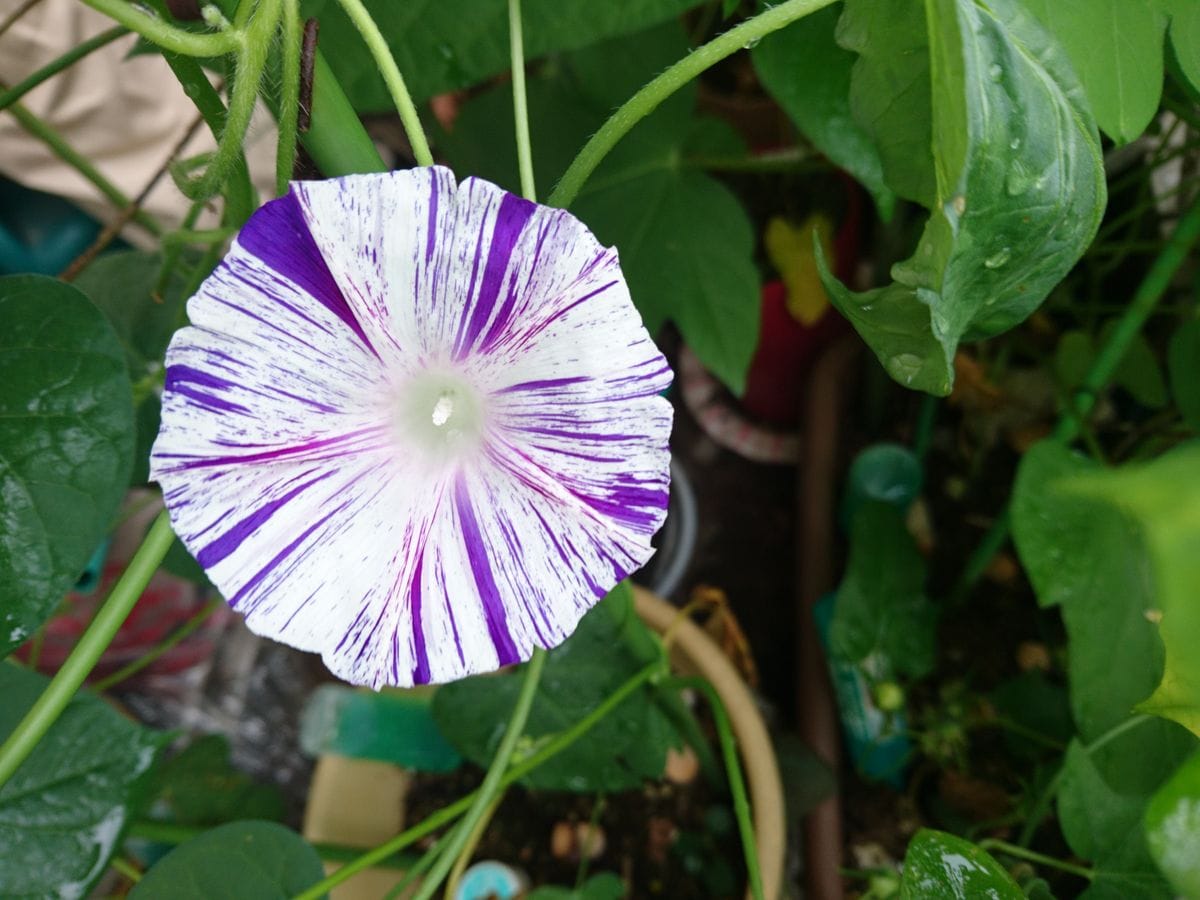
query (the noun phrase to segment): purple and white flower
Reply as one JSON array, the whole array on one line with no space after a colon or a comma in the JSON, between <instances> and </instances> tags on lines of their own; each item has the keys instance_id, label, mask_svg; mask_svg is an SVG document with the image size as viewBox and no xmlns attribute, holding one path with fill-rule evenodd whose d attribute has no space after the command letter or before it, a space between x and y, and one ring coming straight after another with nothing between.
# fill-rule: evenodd
<instances>
[{"instance_id":1,"label":"purple and white flower","mask_svg":"<svg viewBox=\"0 0 1200 900\"><path fill-rule=\"evenodd\" d=\"M672 376L630 301L614 249L606 249L568 212L537 205L475 178L456 185L451 171L435 168L300 183L251 217L226 257L187 305L192 325L176 333L168 352L161 427L152 455L152 477L161 484L175 531L253 631L321 655L336 675L374 687L445 681L527 659L534 648L558 645L595 601L651 556L650 539L665 518L671 405L659 395Z\"/></svg>"}]
</instances>

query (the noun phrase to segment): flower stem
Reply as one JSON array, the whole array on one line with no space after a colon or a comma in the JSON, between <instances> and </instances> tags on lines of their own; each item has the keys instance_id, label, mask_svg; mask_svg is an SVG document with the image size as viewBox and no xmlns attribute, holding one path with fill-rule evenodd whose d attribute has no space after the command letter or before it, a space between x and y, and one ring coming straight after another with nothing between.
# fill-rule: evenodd
<instances>
[{"instance_id":1,"label":"flower stem","mask_svg":"<svg viewBox=\"0 0 1200 900\"><path fill-rule=\"evenodd\" d=\"M487 827L503 799L503 793L498 793L488 806L481 817L472 826L457 856L446 880L444 900L454 900L458 884ZM464 819L450 838L452 842L456 835L467 824Z\"/></svg>"},{"instance_id":2,"label":"flower stem","mask_svg":"<svg viewBox=\"0 0 1200 900\"><path fill-rule=\"evenodd\" d=\"M452 838L415 895L415 900L429 900L450 870L459 854L464 850L479 821L484 817L501 790L503 777L507 771L518 741L522 736L547 657L546 651L536 647L526 669L519 695L513 709L504 735L480 787L476 792L472 803Z\"/></svg>"},{"instance_id":3,"label":"flower stem","mask_svg":"<svg viewBox=\"0 0 1200 900\"><path fill-rule=\"evenodd\" d=\"M11 88L0 92L0 112L4 109L47 80L95 51L130 33L129 29L119 25L98 34L74 47L69 51L36 71Z\"/></svg>"},{"instance_id":4,"label":"flower stem","mask_svg":"<svg viewBox=\"0 0 1200 900\"><path fill-rule=\"evenodd\" d=\"M114 205L123 209L130 205L130 199L113 184L85 157L72 148L55 129L44 122L20 102L12 102L8 109L26 131L42 142L59 158L77 171ZM162 229L146 212L139 212L134 218L142 227L155 236L161 234Z\"/></svg>"},{"instance_id":5,"label":"flower stem","mask_svg":"<svg viewBox=\"0 0 1200 900\"><path fill-rule=\"evenodd\" d=\"M693 689L705 695L712 711L734 804L735 815L738 823L752 896L757 900L763 900L764 896L756 841L750 807L732 728L723 702L710 682L700 677L672 678L665 681L664 686Z\"/></svg>"},{"instance_id":6,"label":"flower stem","mask_svg":"<svg viewBox=\"0 0 1200 900\"><path fill-rule=\"evenodd\" d=\"M177 28L125 0L82 0L88 5L141 35L160 48L186 56L206 58L218 57L241 50L250 37L239 31L228 31L198 34Z\"/></svg>"},{"instance_id":7,"label":"flower stem","mask_svg":"<svg viewBox=\"0 0 1200 900\"><path fill-rule=\"evenodd\" d=\"M110 866L133 884L137 884L143 877L141 870L130 861L120 856L114 856L110 862Z\"/></svg>"},{"instance_id":8,"label":"flower stem","mask_svg":"<svg viewBox=\"0 0 1200 900\"><path fill-rule=\"evenodd\" d=\"M500 780L500 786L506 787L517 781L576 742L630 695L662 670L662 660L655 660L630 678L594 709L572 726L549 740L536 751L514 763ZM436 830L461 815L471 807L481 790L477 790L432 814L422 821L332 873L323 880L297 895L293 900L316 900L355 874L374 865Z\"/></svg>"},{"instance_id":9,"label":"flower stem","mask_svg":"<svg viewBox=\"0 0 1200 900\"><path fill-rule=\"evenodd\" d=\"M245 30L246 40L238 55L228 109L218 140L218 147L205 172L200 178L190 181L180 180L178 187L191 200L205 199L218 193L240 161L244 164L243 153L244 138L251 119L261 80L274 33L279 23L281 0L261 0Z\"/></svg>"},{"instance_id":10,"label":"flower stem","mask_svg":"<svg viewBox=\"0 0 1200 900\"><path fill-rule=\"evenodd\" d=\"M1079 866L1014 845L998 839L987 838L978 842L978 846L982 849L990 851L994 849L1010 856L1058 869L1073 874L1090 881L1094 879L1095 875L1094 871L1087 867Z\"/></svg>"},{"instance_id":11,"label":"flower stem","mask_svg":"<svg viewBox=\"0 0 1200 900\"><path fill-rule=\"evenodd\" d=\"M697 48L649 82L613 114L580 151L550 195L548 202L551 206L566 207L570 205L589 176L618 141L668 97L710 67L748 45L806 15L831 4L835 0L787 0L777 6L770 8Z\"/></svg>"},{"instance_id":12,"label":"flower stem","mask_svg":"<svg viewBox=\"0 0 1200 900\"><path fill-rule=\"evenodd\" d=\"M1073 407L1061 416L1051 438L1067 445L1078 436L1083 423L1097 401L1100 392L1109 381L1169 286L1174 276L1200 234L1200 200L1196 200L1179 220L1172 234L1137 288L1131 301L1099 351L1075 396ZM991 559L1007 539L1011 525L1010 507L1006 506L970 557L964 570L949 599L952 605L964 599L985 571Z\"/></svg>"},{"instance_id":13,"label":"flower stem","mask_svg":"<svg viewBox=\"0 0 1200 900\"><path fill-rule=\"evenodd\" d=\"M536 189L532 159L525 76L521 6L520 0L509 0L508 6L509 16L511 71L517 151L522 194L527 200L536 201Z\"/></svg>"},{"instance_id":14,"label":"flower stem","mask_svg":"<svg viewBox=\"0 0 1200 900\"><path fill-rule=\"evenodd\" d=\"M150 665L197 630L225 602L220 596L208 601L196 614L167 637L133 661L109 675L94 682L90 687L99 694L122 682Z\"/></svg>"},{"instance_id":15,"label":"flower stem","mask_svg":"<svg viewBox=\"0 0 1200 900\"><path fill-rule=\"evenodd\" d=\"M370 51L391 95L412 148L417 163L421 166L432 166L434 161L417 112L395 60L382 34L361 0L337 0L356 27Z\"/></svg>"},{"instance_id":16,"label":"flower stem","mask_svg":"<svg viewBox=\"0 0 1200 900\"><path fill-rule=\"evenodd\" d=\"M61 714L78 690L127 617L165 555L174 536L165 510L157 518L125 571L68 657L50 683L0 748L0 787L9 780Z\"/></svg>"},{"instance_id":17,"label":"flower stem","mask_svg":"<svg viewBox=\"0 0 1200 900\"><path fill-rule=\"evenodd\" d=\"M298 0L283 0L281 23L281 71L280 104L277 120L279 135L276 162L276 194L281 197L287 192L295 164L300 84L300 62L302 35L298 4Z\"/></svg>"}]
</instances>

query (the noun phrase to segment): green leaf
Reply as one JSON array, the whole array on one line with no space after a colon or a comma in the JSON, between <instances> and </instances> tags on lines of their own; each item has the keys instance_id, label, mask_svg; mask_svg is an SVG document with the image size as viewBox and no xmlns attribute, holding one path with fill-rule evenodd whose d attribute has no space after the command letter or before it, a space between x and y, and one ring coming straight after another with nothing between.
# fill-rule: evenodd
<instances>
[{"instance_id":1,"label":"green leaf","mask_svg":"<svg viewBox=\"0 0 1200 900\"><path fill-rule=\"evenodd\" d=\"M238 821L214 828L178 846L152 867L128 894L130 900L157 900L162 897L177 900L286 900L324 878L323 866L315 850L295 832L274 822Z\"/></svg>"},{"instance_id":2,"label":"green leaf","mask_svg":"<svg viewBox=\"0 0 1200 900\"><path fill-rule=\"evenodd\" d=\"M124 831L142 803L144 775L153 763L163 738L127 720L103 701L89 694L79 694L70 702L31 755L0 790L0 896L85 898L118 848ZM0 662L0 741L8 737L49 683L44 676Z\"/></svg>"},{"instance_id":3,"label":"green leaf","mask_svg":"<svg viewBox=\"0 0 1200 900\"><path fill-rule=\"evenodd\" d=\"M1112 376L1113 383L1126 391L1141 404L1152 409L1162 408L1168 401L1167 389L1157 355L1144 335L1136 334ZM1056 349L1055 370L1060 385L1068 395L1081 386L1097 355L1096 346L1088 334L1081 331L1069 331L1062 336ZM1116 326L1118 320L1109 320L1101 330L1098 341L1103 347Z\"/></svg>"},{"instance_id":4,"label":"green leaf","mask_svg":"<svg viewBox=\"0 0 1200 900\"><path fill-rule=\"evenodd\" d=\"M257 783L247 775L233 768L230 761L230 744L224 736L213 734L198 737L182 751L160 766L154 775L153 792L158 804L170 811L168 819L173 824L206 827L244 818L282 820L285 813L282 796L277 787Z\"/></svg>"},{"instance_id":5,"label":"green leaf","mask_svg":"<svg viewBox=\"0 0 1200 900\"><path fill-rule=\"evenodd\" d=\"M595 874L576 890L555 886L541 887L528 894L526 900L621 900L626 894L625 884L620 877L610 872Z\"/></svg>"},{"instance_id":6,"label":"green leaf","mask_svg":"<svg viewBox=\"0 0 1200 900\"><path fill-rule=\"evenodd\" d=\"M1197 587L1200 583L1200 459L1200 441L1177 448L1151 463L1076 477L1066 486L1072 493L1105 501L1128 513L1136 523L1139 536L1144 539L1153 587L1151 618L1159 622L1159 630L1166 653L1165 668L1154 694L1138 708L1178 722L1200 736L1200 656L1194 650L1200 643L1200 605L1197 601Z\"/></svg>"},{"instance_id":7,"label":"green leaf","mask_svg":"<svg viewBox=\"0 0 1200 900\"><path fill-rule=\"evenodd\" d=\"M416 103L435 94L468 87L510 67L506 4L473 0L416 0L401 3L390 0L367 0L366 4L385 37ZM523 35L527 60L553 52L582 48L606 38L632 33L678 16L701 0L626 0L620 3L598 3L591 0L525 0L523 7ZM337 3L326 0L304 0L301 15L320 17L322 51L354 106L361 113L390 112L394 107L371 56L367 53L358 34Z\"/></svg>"},{"instance_id":8,"label":"green leaf","mask_svg":"<svg viewBox=\"0 0 1200 900\"><path fill-rule=\"evenodd\" d=\"M1064 837L1074 853L1084 859L1095 861L1095 877L1092 884L1081 896L1093 900L1118 897L1133 900L1170 897L1170 893L1155 867L1148 850L1142 824L1142 817L1147 798L1145 794L1126 794L1115 790L1104 778L1086 749L1077 741L1073 741L1067 750L1057 801L1059 818Z\"/></svg>"},{"instance_id":9,"label":"green leaf","mask_svg":"<svg viewBox=\"0 0 1200 900\"><path fill-rule=\"evenodd\" d=\"M930 829L921 829L909 844L904 861L900 892L900 900L974 900L983 896L995 900L1012 900L1025 897L1020 888L1007 872L994 858L971 842L947 833Z\"/></svg>"},{"instance_id":10,"label":"green leaf","mask_svg":"<svg viewBox=\"0 0 1200 900\"><path fill-rule=\"evenodd\" d=\"M128 482L134 446L132 393L121 344L101 313L75 288L45 276L0 277L0 494L5 526L0 531L0 657L22 643L50 615L78 577L112 523Z\"/></svg>"},{"instance_id":11,"label":"green leaf","mask_svg":"<svg viewBox=\"0 0 1200 900\"><path fill-rule=\"evenodd\" d=\"M162 296L155 294L162 263L162 255L136 250L128 250L101 256L81 273L75 284L107 317L125 348L132 377L141 378L151 366L161 367L166 348L183 315L185 278L177 267Z\"/></svg>"},{"instance_id":12,"label":"green leaf","mask_svg":"<svg viewBox=\"0 0 1200 900\"><path fill-rule=\"evenodd\" d=\"M821 265L822 277L832 302L852 322L894 379L911 387L937 394L948 394L953 380L953 357L959 342L987 337L1009 329L1028 316L1074 264L1094 236L1104 207L1105 187L1098 137L1075 78L1053 38L1014 0L995 0L984 6L969 0L926 0L929 12L936 203L913 257L892 267L893 284L863 293L850 292ZM908 84L895 73L889 100Z\"/></svg>"},{"instance_id":13,"label":"green leaf","mask_svg":"<svg viewBox=\"0 0 1200 900\"><path fill-rule=\"evenodd\" d=\"M1147 0L1021 0L1061 45L1082 85L1099 128L1118 144L1128 143L1140 136L1157 111L1163 84L1163 41L1166 18Z\"/></svg>"},{"instance_id":14,"label":"green leaf","mask_svg":"<svg viewBox=\"0 0 1200 900\"><path fill-rule=\"evenodd\" d=\"M801 133L832 161L850 173L872 193L882 218L890 219L896 197L885 183L879 152L866 132L854 119L850 107L851 72L856 56L835 43L834 36L840 12L836 6L830 6L802 18L783 29L765 37L751 52L753 64L763 86L787 113Z\"/></svg>"},{"instance_id":15,"label":"green leaf","mask_svg":"<svg viewBox=\"0 0 1200 900\"><path fill-rule=\"evenodd\" d=\"M1000 684L990 695L990 701L1006 719L1023 727L1026 731L1035 733L1065 745L1073 734L1069 696L1064 686L1050 679L1035 669L1021 674ZM1032 740L1026 736L1005 730L1004 742L1014 754L1033 759L1044 757L1047 752L1047 743Z\"/></svg>"},{"instance_id":16,"label":"green leaf","mask_svg":"<svg viewBox=\"0 0 1200 900\"><path fill-rule=\"evenodd\" d=\"M1181 70L1194 89L1200 90L1200 6L1190 0L1161 0L1171 14L1170 33L1172 47Z\"/></svg>"},{"instance_id":17,"label":"green leaf","mask_svg":"<svg viewBox=\"0 0 1200 900\"><path fill-rule=\"evenodd\" d=\"M881 160L884 182L897 194L932 209L937 195L932 148L932 102L929 68L929 39L922 4L911 0L846 0L844 12L837 26L837 43L859 56L852 69L849 98L853 116L874 144Z\"/></svg>"},{"instance_id":18,"label":"green leaf","mask_svg":"<svg viewBox=\"0 0 1200 900\"><path fill-rule=\"evenodd\" d=\"M1167 361L1172 393L1179 411L1190 427L1200 432L1200 320L1191 320L1175 331L1169 344Z\"/></svg>"},{"instance_id":19,"label":"green leaf","mask_svg":"<svg viewBox=\"0 0 1200 900\"><path fill-rule=\"evenodd\" d=\"M624 582L585 615L574 634L549 654L526 727L526 735L534 741L568 728L606 699L614 690L662 653L661 646L636 616L629 588ZM624 790L640 786L645 779L661 777L668 747L678 745L675 729L663 708L657 690L646 685L628 697L581 740L528 775L523 782L535 788L584 792ZM433 716L447 740L467 758L486 766L500 740L522 684L524 666L510 673L469 678L442 686L434 697Z\"/></svg>"},{"instance_id":20,"label":"green leaf","mask_svg":"<svg viewBox=\"0 0 1200 900\"><path fill-rule=\"evenodd\" d=\"M870 500L859 506L852 519L849 555L845 575L839 588L829 636L836 656L859 663L874 655L887 662L885 670L877 675L888 678L893 671L919 678L931 670L935 661L936 609L924 593L925 565L914 541L905 526L905 512L890 504Z\"/></svg>"},{"instance_id":21,"label":"green leaf","mask_svg":"<svg viewBox=\"0 0 1200 900\"><path fill-rule=\"evenodd\" d=\"M1186 897L1200 897L1200 754L1196 754L1181 765L1164 785L1155 793L1146 809L1144 823L1147 841L1152 857L1178 893Z\"/></svg>"},{"instance_id":22,"label":"green leaf","mask_svg":"<svg viewBox=\"0 0 1200 900\"><path fill-rule=\"evenodd\" d=\"M753 256L755 243L753 227L736 197L718 181L685 165L684 158L696 146L705 151L730 144L729 132L714 123L692 119L695 87L678 92L623 139L586 184L572 208L605 245L616 245L634 302L652 334L671 320L703 363L735 393L741 393L758 337L760 308L759 279ZM604 81L605 76L638 85L685 52L686 42L676 22L618 41L609 41L564 57L545 77L532 80L528 88L536 179L543 190L556 181L584 141L605 119L619 93ZM452 132L439 142L460 175L475 174L515 190L517 174L510 89L506 85L483 93L464 106Z\"/></svg>"}]
</instances>

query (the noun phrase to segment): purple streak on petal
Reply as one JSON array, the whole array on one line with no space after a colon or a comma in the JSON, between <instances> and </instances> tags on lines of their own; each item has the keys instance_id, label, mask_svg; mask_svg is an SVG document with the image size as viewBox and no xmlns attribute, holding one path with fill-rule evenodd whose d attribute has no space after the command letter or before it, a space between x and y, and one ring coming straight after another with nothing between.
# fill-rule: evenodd
<instances>
[{"instance_id":1,"label":"purple streak on petal","mask_svg":"<svg viewBox=\"0 0 1200 900\"><path fill-rule=\"evenodd\" d=\"M374 350L361 325L344 297L317 246L304 219L300 204L294 192L290 190L285 196L266 203L249 219L239 234L238 243L269 267L304 289L348 325L367 348Z\"/></svg>"},{"instance_id":2,"label":"purple streak on petal","mask_svg":"<svg viewBox=\"0 0 1200 900\"><path fill-rule=\"evenodd\" d=\"M508 630L506 613L487 556L487 552L465 483L460 479L455 486L455 503L462 529L464 541L474 580L478 589L489 634L497 653L499 665L508 665L519 661L520 657Z\"/></svg>"},{"instance_id":3,"label":"purple streak on petal","mask_svg":"<svg viewBox=\"0 0 1200 900\"><path fill-rule=\"evenodd\" d=\"M234 403L219 396L219 392L237 389L237 385L228 380L185 364L174 364L167 368L164 383L164 391L175 392L216 411L249 414L249 410L239 404Z\"/></svg>"},{"instance_id":4,"label":"purple streak on petal","mask_svg":"<svg viewBox=\"0 0 1200 900\"><path fill-rule=\"evenodd\" d=\"M416 665L411 674L414 684L428 684L431 677L421 615L422 593L422 575L424 550L423 546L417 558L416 566L412 579L409 600L411 610L415 660Z\"/></svg>"},{"instance_id":5,"label":"purple streak on petal","mask_svg":"<svg viewBox=\"0 0 1200 900\"><path fill-rule=\"evenodd\" d=\"M256 530L264 524L281 508L302 492L333 474L332 469L293 488L278 498L265 504L256 511L242 519L218 538L205 546L196 555L197 562L206 569L220 562L232 553ZM311 474L311 470L303 474Z\"/></svg>"},{"instance_id":6,"label":"purple streak on petal","mask_svg":"<svg viewBox=\"0 0 1200 900\"><path fill-rule=\"evenodd\" d=\"M425 253L425 259L427 264L432 262L437 242L437 216L439 200L439 176L437 170L430 170L430 196Z\"/></svg>"},{"instance_id":7,"label":"purple streak on petal","mask_svg":"<svg viewBox=\"0 0 1200 900\"><path fill-rule=\"evenodd\" d=\"M584 383L592 379L587 376L578 376L522 382L499 389L496 393L500 394L524 391L550 390L561 387Z\"/></svg>"},{"instance_id":8,"label":"purple streak on petal","mask_svg":"<svg viewBox=\"0 0 1200 900\"><path fill-rule=\"evenodd\" d=\"M307 457L308 459L341 458L348 454L377 449L379 445L341 447L359 437L381 435L386 430L375 425L332 437L317 439L290 446L275 448L252 454L209 457L195 457L187 454L159 453L155 455L159 459L180 459L189 460L174 468L186 470L209 467L282 460L304 454L314 450L326 450L337 448L327 457ZM230 443L226 446L262 446L251 444L241 445Z\"/></svg>"},{"instance_id":9,"label":"purple streak on petal","mask_svg":"<svg viewBox=\"0 0 1200 900\"><path fill-rule=\"evenodd\" d=\"M513 250L524 228L537 209L537 205L512 194L505 193L498 207L482 279L465 332L460 334L455 356L462 359L476 343L492 315L512 257ZM511 284L509 293L496 315L489 336L502 332L507 326L515 301L516 286Z\"/></svg>"}]
</instances>

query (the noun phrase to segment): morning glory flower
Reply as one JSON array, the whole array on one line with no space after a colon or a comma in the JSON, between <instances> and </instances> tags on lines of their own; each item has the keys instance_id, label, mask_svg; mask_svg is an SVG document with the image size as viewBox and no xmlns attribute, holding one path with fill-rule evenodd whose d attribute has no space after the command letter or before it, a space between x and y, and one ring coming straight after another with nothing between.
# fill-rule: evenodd
<instances>
[{"instance_id":1,"label":"morning glory flower","mask_svg":"<svg viewBox=\"0 0 1200 900\"><path fill-rule=\"evenodd\" d=\"M434 168L293 184L288 195L266 204L247 222L226 257L187 305L192 325L177 332L167 353L161 429L152 452L152 467L179 537L253 631L321 655L335 675L372 687L442 682L527 659L535 646L552 648L571 633L584 611L652 555L650 539L664 520L668 496L670 404L660 396L672 375L631 303L615 250L604 248L573 215L518 198L487 182Z\"/></svg>"}]
</instances>

